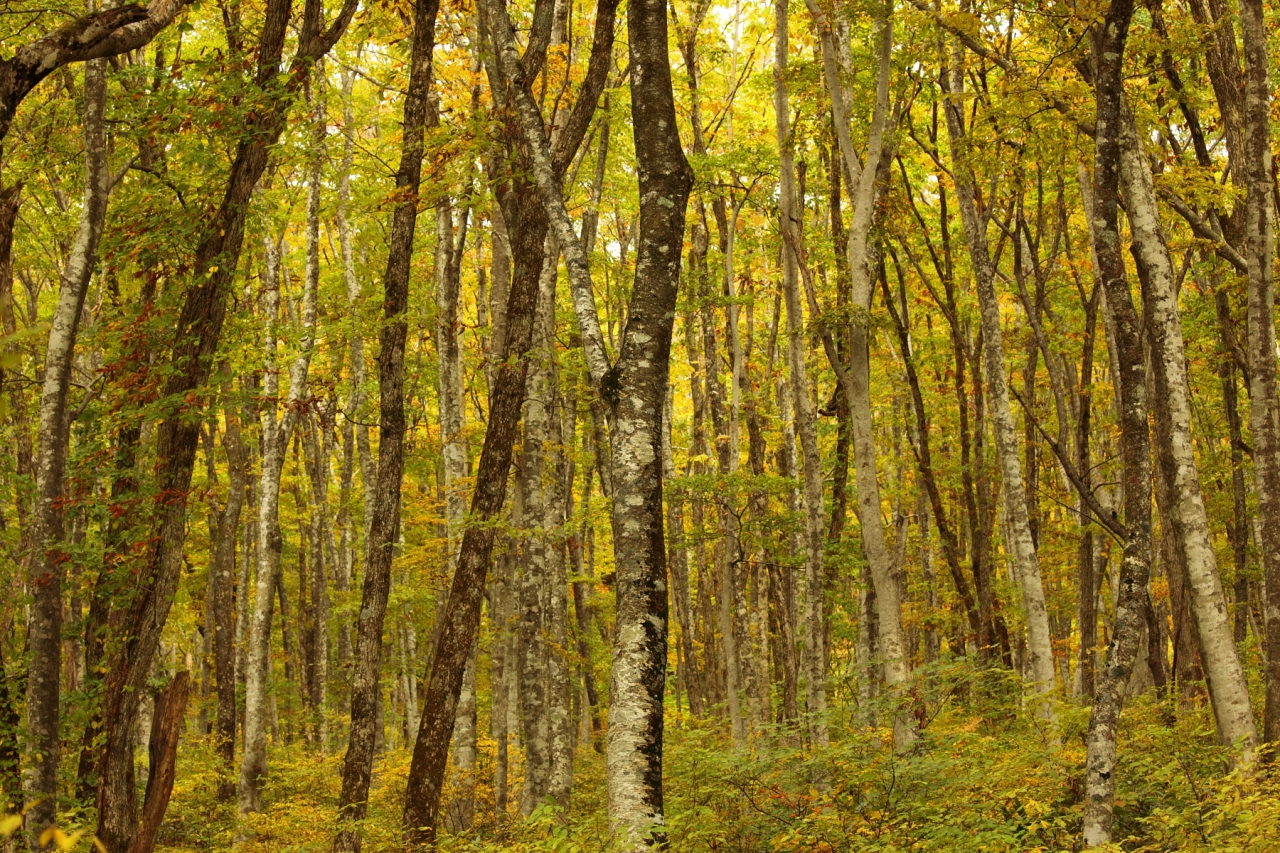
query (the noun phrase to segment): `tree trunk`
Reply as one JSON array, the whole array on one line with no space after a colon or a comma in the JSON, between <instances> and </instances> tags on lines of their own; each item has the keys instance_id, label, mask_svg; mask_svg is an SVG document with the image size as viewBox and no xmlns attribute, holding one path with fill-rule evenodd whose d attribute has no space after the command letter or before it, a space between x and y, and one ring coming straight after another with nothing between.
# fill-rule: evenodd
<instances>
[{"instance_id":1,"label":"tree trunk","mask_svg":"<svg viewBox=\"0 0 1280 853\"><path fill-rule=\"evenodd\" d=\"M222 763L225 776L219 783L218 798L223 801L234 799L236 786L231 775L234 767L236 723L236 680L235 675L236 621L236 547L245 495L247 475L246 453L241 443L238 412L228 399L225 408L226 428L223 437L223 447L227 457L229 486L227 502L219 519L214 557L209 579L214 640L214 679L217 690L216 749ZM230 391L230 381L224 385L224 395ZM239 594L243 597L248 592L242 587Z\"/></svg>"},{"instance_id":2,"label":"tree trunk","mask_svg":"<svg viewBox=\"0 0 1280 853\"><path fill-rule=\"evenodd\" d=\"M1045 697L1055 690L1055 673L1051 637L1039 561L1032 536L1025 498L1025 487L1005 368L998 296L995 290L995 271L986 237L986 218L978 212L975 175L965 159L966 139L963 111L957 100L944 105L952 148L961 218L978 288L986 379L991 398L992 418L1005 498L1004 502L1015 578L1021 590L1027 629L1029 668L1039 700L1036 714L1053 721L1055 713ZM964 71L958 61L943 76L944 93L957 99L963 94Z\"/></svg>"},{"instance_id":3,"label":"tree trunk","mask_svg":"<svg viewBox=\"0 0 1280 853\"><path fill-rule=\"evenodd\" d=\"M547 346L553 333L554 315L554 292L558 261L554 238L549 238L544 250L535 323L534 346L527 384L524 412L524 433L518 482L521 513L527 527L521 549L520 577L517 584L518 630L517 660L524 755L524 776L519 807L524 818L547 799L550 789L550 684L549 611L550 548L544 527L547 501L544 468L549 460L549 402L551 394Z\"/></svg>"},{"instance_id":4,"label":"tree trunk","mask_svg":"<svg viewBox=\"0 0 1280 853\"><path fill-rule=\"evenodd\" d=\"M391 563L399 531L405 421L403 381L407 323L405 319L426 128L432 112L429 102L433 77L433 56L439 3L435 0L418 0L415 4L408 91L405 97L401 162L396 175L396 196L384 282L383 324L380 336L379 369L380 404L378 468L371 502L366 494L366 505L372 505L372 516L367 535L361 609L357 629L354 672L351 683L351 723L339 804L340 830L334 842L334 851L354 853L361 848L359 822L365 818L376 740L384 623L391 582Z\"/></svg>"},{"instance_id":5,"label":"tree trunk","mask_svg":"<svg viewBox=\"0 0 1280 853\"><path fill-rule=\"evenodd\" d=\"M503 506L526 382L528 354L532 344L547 217L538 189L528 181L530 153L527 134L513 121L505 129L509 152L516 156L518 167L500 191L504 223L509 230L514 267L504 315L503 358L495 368L491 386L488 424L476 474L470 512L472 522L464 531L448 598L439 618L442 625L433 655L423 714L414 747L405 800L404 821L408 844L420 848L434 843L450 737L467 659L476 638L485 583L496 531L491 523ZM585 135L587 122L598 102L612 52L614 5L605 0L598 9L590 66L582 91L552 153L549 171L541 164L540 180L559 181ZM530 98L527 87L541 68L542 55L515 57L517 74L511 74L513 40L504 10L481 4L481 22L495 39L501 59L489 72L507 86L503 98ZM549 5L543 0L537 10L549 15Z\"/></svg>"},{"instance_id":6,"label":"tree trunk","mask_svg":"<svg viewBox=\"0 0 1280 853\"><path fill-rule=\"evenodd\" d=\"M1096 599L1096 567L1094 563L1094 531L1086 499L1082 495L1079 502L1082 531L1078 548L1077 601L1077 618L1079 638L1078 668L1081 696L1094 696L1098 645ZM1086 308L1086 323L1077 403L1076 470L1084 490L1092 489L1092 457L1091 440L1093 363L1096 335L1098 306L1102 295L1096 283Z\"/></svg>"},{"instance_id":7,"label":"tree trunk","mask_svg":"<svg viewBox=\"0 0 1280 853\"><path fill-rule=\"evenodd\" d=\"M356 0L347 0L327 30L323 26L319 4L308 5L299 35L299 47L286 73L281 76L279 66L291 5L290 0L270 0L265 17L255 83L258 88L278 87L275 108L254 114L254 130L239 144L221 206L197 249L192 264L191 281L177 324L169 374L162 390L162 399L185 401L167 414L157 431L158 494L173 496L160 505L153 522L155 531L130 604L118 611L112 627L124 638L110 666L103 717L107 737L99 783L97 836L109 850L124 849L135 832L136 806L132 783L131 732L139 694L148 676L180 577L185 529L185 512L198 438L198 422L185 411L196 390L207 382L225 316L226 297L238 264L250 197L266 165L269 151L281 134L303 73L340 38L356 9Z\"/></svg>"},{"instance_id":8,"label":"tree trunk","mask_svg":"<svg viewBox=\"0 0 1280 853\"><path fill-rule=\"evenodd\" d=\"M1257 744L1257 733L1244 672L1235 647L1202 494L1191 435L1191 407L1181 323L1172 265L1160 225L1152 176L1131 114L1124 105L1120 117L1120 182L1132 235L1132 250L1143 289L1152 342L1152 359L1157 410L1168 422L1167 449L1173 481L1171 491L1177 533L1184 556L1192 609L1207 682L1221 742L1237 751L1237 761L1250 764Z\"/></svg>"},{"instance_id":9,"label":"tree trunk","mask_svg":"<svg viewBox=\"0 0 1280 853\"><path fill-rule=\"evenodd\" d=\"M1261 0L1241 0L1240 19L1245 55L1244 119L1246 136L1244 177L1247 182L1245 224L1249 278L1248 299L1251 423L1260 520L1265 587L1266 657L1264 739L1269 743L1280 741L1280 398L1278 394L1274 300L1275 214L1272 197L1273 187L1270 114L1271 110L1270 70L1265 19Z\"/></svg>"},{"instance_id":10,"label":"tree trunk","mask_svg":"<svg viewBox=\"0 0 1280 853\"><path fill-rule=\"evenodd\" d=\"M852 146L846 108L849 98L846 86L840 82L835 45L828 18L812 0L806 2L820 36L824 76L844 168L853 201L853 212L846 245L851 288L851 305L856 314L849 331L849 362L842 362L829 338L823 342L847 398L853 437L855 473L864 556L875 588L880 647L889 688L905 692L909 676L899 591L894 580L884 533L870 397L870 356L868 348L868 321L873 295L873 271L870 265L869 240L874 212L878 174L887 161L885 138L890 121L888 93L892 40L891 8L878 24L876 105L868 135L866 163L861 163ZM917 736L909 718L900 708L894 715L895 745L901 750L911 745ZM825 690L821 698L825 715ZM820 741L825 741L825 733L819 731Z\"/></svg>"},{"instance_id":11,"label":"tree trunk","mask_svg":"<svg viewBox=\"0 0 1280 853\"><path fill-rule=\"evenodd\" d=\"M826 531L822 463L818 447L815 409L806 366L806 341L798 269L798 234L800 223L796 208L795 170L787 79L789 0L777 0L775 7L774 106L776 131L780 146L780 183L779 212L782 230L789 238L783 252L783 289L787 321L788 361L795 429L801 451L804 518L804 544L805 562L803 662L806 703L813 740L821 748L830 741L826 716L825 577L823 562ZM905 676L905 667L898 666L891 677Z\"/></svg>"},{"instance_id":12,"label":"tree trunk","mask_svg":"<svg viewBox=\"0 0 1280 853\"><path fill-rule=\"evenodd\" d=\"M150 764L141 819L137 833L129 849L129 853L150 853L154 850L176 777L177 748L185 714L190 687L190 674L184 670L178 674L156 698L149 743Z\"/></svg>"},{"instance_id":13,"label":"tree trunk","mask_svg":"<svg viewBox=\"0 0 1280 853\"><path fill-rule=\"evenodd\" d=\"M246 683L244 747L238 784L238 812L242 815L261 810L261 793L267 772L266 738L268 681L271 667L270 645L273 603L279 586L282 608L284 602L280 561L282 544L279 516L280 483L287 450L298 420L301 401L307 398L307 377L315 332L317 279L308 274L304 287L300 351L290 369L290 386L282 417L277 415L279 372L276 366L276 324L279 316L281 265L281 243L267 236L263 277L265 321L263 403L261 411L262 465L259 481L257 586L250 630ZM288 635L290 623L287 613L282 612L286 666L289 660Z\"/></svg>"},{"instance_id":14,"label":"tree trunk","mask_svg":"<svg viewBox=\"0 0 1280 853\"><path fill-rule=\"evenodd\" d=\"M1146 398L1146 381L1139 313L1135 310L1122 256L1118 214L1121 119L1123 95L1123 56L1133 9L1132 0L1113 0L1101 25L1093 33L1097 106L1094 190L1090 215L1092 238L1099 276L1114 321L1110 344L1118 362L1125 542L1113 631L1104 666L1100 672L1088 730L1083 844L1096 847L1111 840L1115 789L1117 728L1128 682L1137 656L1145 618L1145 599L1150 570L1151 528L1151 467Z\"/></svg>"},{"instance_id":15,"label":"tree trunk","mask_svg":"<svg viewBox=\"0 0 1280 853\"><path fill-rule=\"evenodd\" d=\"M618 362L604 386L615 415L612 454L613 494L613 536L617 574L616 628L610 698L607 752L608 815L624 849L645 850L665 843L662 779L663 708L667 657L667 596L662 514L662 414L667 393L671 341L684 233L685 211L694 176L680 145L668 55L667 4L662 0L641 0L628 6L628 27L632 82L632 117L640 196L640 233L633 290Z\"/></svg>"},{"instance_id":16,"label":"tree trunk","mask_svg":"<svg viewBox=\"0 0 1280 853\"><path fill-rule=\"evenodd\" d=\"M61 280L60 291L49 334L40 407L36 459L36 497L33 543L37 552L31 563L33 599L28 626L28 647L32 656L27 678L28 810L26 821L32 850L41 849L39 834L56 823L57 771L61 751L59 726L62 655L62 589L67 553L63 550L64 522L64 474L69 445L68 400L75 345L83 306L96 261L97 248L105 220L110 183L105 132L106 61L95 60L85 65L85 185L79 226Z\"/></svg>"}]
</instances>

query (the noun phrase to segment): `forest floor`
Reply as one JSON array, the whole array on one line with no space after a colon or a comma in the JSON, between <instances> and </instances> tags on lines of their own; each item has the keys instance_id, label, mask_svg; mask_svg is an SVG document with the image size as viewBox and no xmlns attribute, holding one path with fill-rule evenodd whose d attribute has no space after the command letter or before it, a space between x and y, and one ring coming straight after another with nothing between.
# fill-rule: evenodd
<instances>
[{"instance_id":1,"label":"forest floor","mask_svg":"<svg viewBox=\"0 0 1280 853\"><path fill-rule=\"evenodd\" d=\"M1064 851L1078 848L1088 709L1065 703L1058 708L1058 746L1044 723L1023 712L1016 697L981 690L962 678L937 693L940 701L927 710L921 746L909 756L893 754L889 729L861 723L835 693L832 747L821 754L803 748L782 733L765 733L747 750L734 750L723 727L671 712L665 750L667 816L672 853L890 851ZM1121 730L1116 807L1118 850L1280 852L1280 785L1275 780L1244 779L1226 772L1225 751L1216 744L1211 713L1203 702L1179 707L1150 691L1129 703ZM441 851L562 851L566 853L606 853L608 846L603 757L585 743L577 750L572 804L567 816L544 806L527 821L517 819L519 749L513 749L512 814L499 817L493 810L493 743L481 739L474 829L442 840ZM241 848L245 853L329 850L340 780L341 750L321 754L302 741L272 748L265 811L250 818L244 828L254 840ZM177 782L162 837L162 849L185 852L229 849L236 827L234 803L218 803L215 762L208 743L193 735L184 742ZM411 750L403 746L386 750L378 760L363 848L370 853L396 850Z\"/></svg>"}]
</instances>

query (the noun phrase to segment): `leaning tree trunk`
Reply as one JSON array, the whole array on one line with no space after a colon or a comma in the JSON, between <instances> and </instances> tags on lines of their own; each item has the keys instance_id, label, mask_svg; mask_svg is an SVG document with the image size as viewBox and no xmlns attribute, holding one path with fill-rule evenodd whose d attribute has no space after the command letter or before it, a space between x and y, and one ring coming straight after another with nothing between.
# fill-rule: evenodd
<instances>
[{"instance_id":1,"label":"leaning tree trunk","mask_svg":"<svg viewBox=\"0 0 1280 853\"><path fill-rule=\"evenodd\" d=\"M106 738L99 775L97 836L109 850L123 849L136 832L136 796L132 784L134 718L179 582L185 533L186 499L189 492L199 434L199 421L191 417L186 400L208 380L226 312L226 298L239 261L247 212L254 188L265 169L269 152L282 133L304 73L340 39L356 9L357 0L346 0L333 22L324 29L319 4L309 4L300 29L298 49L285 75L278 69L291 10L291 0L269 0L264 21L254 85L273 94L273 107L254 114L252 129L238 146L223 200L194 256L189 289L177 322L169 374L162 390L162 400L184 401L168 412L157 430L157 494L171 496L158 506L152 523L155 531L130 603L113 614L111 628L120 641L108 670L103 715Z\"/></svg>"},{"instance_id":2,"label":"leaning tree trunk","mask_svg":"<svg viewBox=\"0 0 1280 853\"><path fill-rule=\"evenodd\" d=\"M36 456L36 494L33 541L37 552L31 561L33 600L28 627L28 645L31 657L27 680L28 808L26 819L32 849L43 849L38 836L56 821L57 772L61 750L59 730L62 629L62 584L67 554L62 548L63 526L64 474L69 442L68 400L76 339L84 302L96 262L97 247L104 225L110 184L105 129L106 61L97 59L85 65L85 186L78 230L62 277L59 298L52 320L44 368Z\"/></svg>"},{"instance_id":3,"label":"leaning tree trunk","mask_svg":"<svg viewBox=\"0 0 1280 853\"><path fill-rule=\"evenodd\" d=\"M448 597L440 616L442 626L437 639L406 791L404 821L408 844L416 848L434 844L450 738L467 661L476 640L485 585L496 529L492 522L502 510L525 389L548 218L537 188L530 181L528 136L514 117L505 129L509 148L519 164L502 194L503 221L510 230L513 268L503 321L502 355L492 375L488 424L478 465L470 512L472 523L465 528ZM576 104L550 152L549 166L539 179L558 183L584 138L604 86L611 61L616 0L600 0L588 71ZM542 56L517 56L510 21L503 8L481 3L481 18L496 43L496 60L489 70L504 98L533 103L528 87L541 66ZM534 103L537 129L546 133ZM575 236L571 240L582 256ZM547 156L546 146L538 154Z\"/></svg>"},{"instance_id":4,"label":"leaning tree trunk","mask_svg":"<svg viewBox=\"0 0 1280 853\"><path fill-rule=\"evenodd\" d=\"M359 851L362 839L356 824L365 818L377 731L381 725L378 704L384 623L391 582L391 563L399 529L405 422L403 383L407 330L406 311L426 126L429 118L438 0L416 0L408 90L405 98L401 163L396 175L396 197L384 283L383 326L380 335L379 369L380 405L378 467L372 499L373 511L365 553L365 568L351 688L351 725L338 813L343 824L334 842L335 851Z\"/></svg>"}]
</instances>

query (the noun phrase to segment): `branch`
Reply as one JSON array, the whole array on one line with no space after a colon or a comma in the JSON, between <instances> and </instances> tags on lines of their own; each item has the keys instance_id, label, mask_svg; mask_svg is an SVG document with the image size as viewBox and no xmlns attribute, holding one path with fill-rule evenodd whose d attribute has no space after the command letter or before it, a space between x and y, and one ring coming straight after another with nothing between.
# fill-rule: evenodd
<instances>
[{"instance_id":1,"label":"branch","mask_svg":"<svg viewBox=\"0 0 1280 853\"><path fill-rule=\"evenodd\" d=\"M522 82L520 61L510 17L499 0L486 0L490 4L488 12L496 56L503 75L509 82L508 93L512 99L516 116L532 160L532 171L538 194L565 259L575 311L578 319L587 363L593 384L598 390L611 369L599 322L587 258L567 212L562 189L551 158L551 146L541 112L530 91Z\"/></svg>"},{"instance_id":2,"label":"branch","mask_svg":"<svg viewBox=\"0 0 1280 853\"><path fill-rule=\"evenodd\" d=\"M102 10L85 15L18 49L12 58L0 63L0 140L6 135L19 104L37 84L56 70L71 63L115 56L142 47L174 19L191 0L152 0L147 6L133 4Z\"/></svg>"},{"instance_id":3,"label":"branch","mask_svg":"<svg viewBox=\"0 0 1280 853\"><path fill-rule=\"evenodd\" d=\"M1203 219L1173 190L1165 186L1158 186L1157 190L1160 197L1166 201L1188 224L1196 236L1213 244L1214 251L1221 258L1229 263L1241 273L1247 275L1248 270L1246 261L1225 239L1216 227Z\"/></svg>"},{"instance_id":4,"label":"branch","mask_svg":"<svg viewBox=\"0 0 1280 853\"><path fill-rule=\"evenodd\" d=\"M924 0L908 0L917 10L934 19L938 26L958 39L967 49L994 64L1016 79L1023 79L1027 76L1020 66L951 22L947 18L940 10L931 8ZM1071 106L1052 93L1045 92L1041 87L1035 86L1035 90L1048 100L1057 111L1070 118L1072 114ZM1093 125L1086 122L1076 121L1077 128L1086 135L1092 137L1095 132Z\"/></svg>"},{"instance_id":5,"label":"branch","mask_svg":"<svg viewBox=\"0 0 1280 853\"><path fill-rule=\"evenodd\" d=\"M1025 415L1044 439L1050 446L1072 484L1098 521L1120 542L1126 541L1128 536L1127 528L1115 518L1114 514L1104 509L1089 489L1084 488L1079 474L1058 443L1046 431L1014 386L1010 383L1009 390L1022 406Z\"/></svg>"}]
</instances>

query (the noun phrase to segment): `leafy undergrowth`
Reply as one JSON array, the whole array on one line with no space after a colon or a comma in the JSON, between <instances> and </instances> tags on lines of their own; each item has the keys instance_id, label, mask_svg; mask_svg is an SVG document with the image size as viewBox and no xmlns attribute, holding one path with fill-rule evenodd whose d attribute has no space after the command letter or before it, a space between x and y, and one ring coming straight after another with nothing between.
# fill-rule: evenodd
<instances>
[{"instance_id":1,"label":"leafy undergrowth","mask_svg":"<svg viewBox=\"0 0 1280 853\"><path fill-rule=\"evenodd\" d=\"M968 685L964 704L949 698L931 711L919 745L910 755L895 755L888 728L853 724L854 714L838 714L830 749L816 753L783 730L766 733L749 750L734 751L722 728L671 719L666 745L666 801L671 850L683 853L894 851L1066 851L1079 846L1087 708L1060 706L1057 744L1042 724L1008 700L981 700L976 686ZM1116 850L1273 852L1280 848L1280 783L1267 779L1245 781L1225 773L1224 753L1215 743L1210 712L1202 707L1177 712L1151 695L1134 700L1125 712L1117 789ZM185 746L162 840L166 851L229 850L238 830L249 839L238 848L249 852L330 850L341 763L340 751L322 757L300 744L273 749L265 811L237 825L233 805L217 803L214 759L206 746L194 738ZM443 853L495 853L501 851L604 853L609 850L603 757L584 745L577 754L572 807L567 815L543 806L527 821L493 813L492 765L483 763L488 745L482 742L474 829L442 839ZM378 759L363 848L371 853L397 850L409 751L396 749ZM519 779L512 779L512 809L518 801Z\"/></svg>"}]
</instances>

